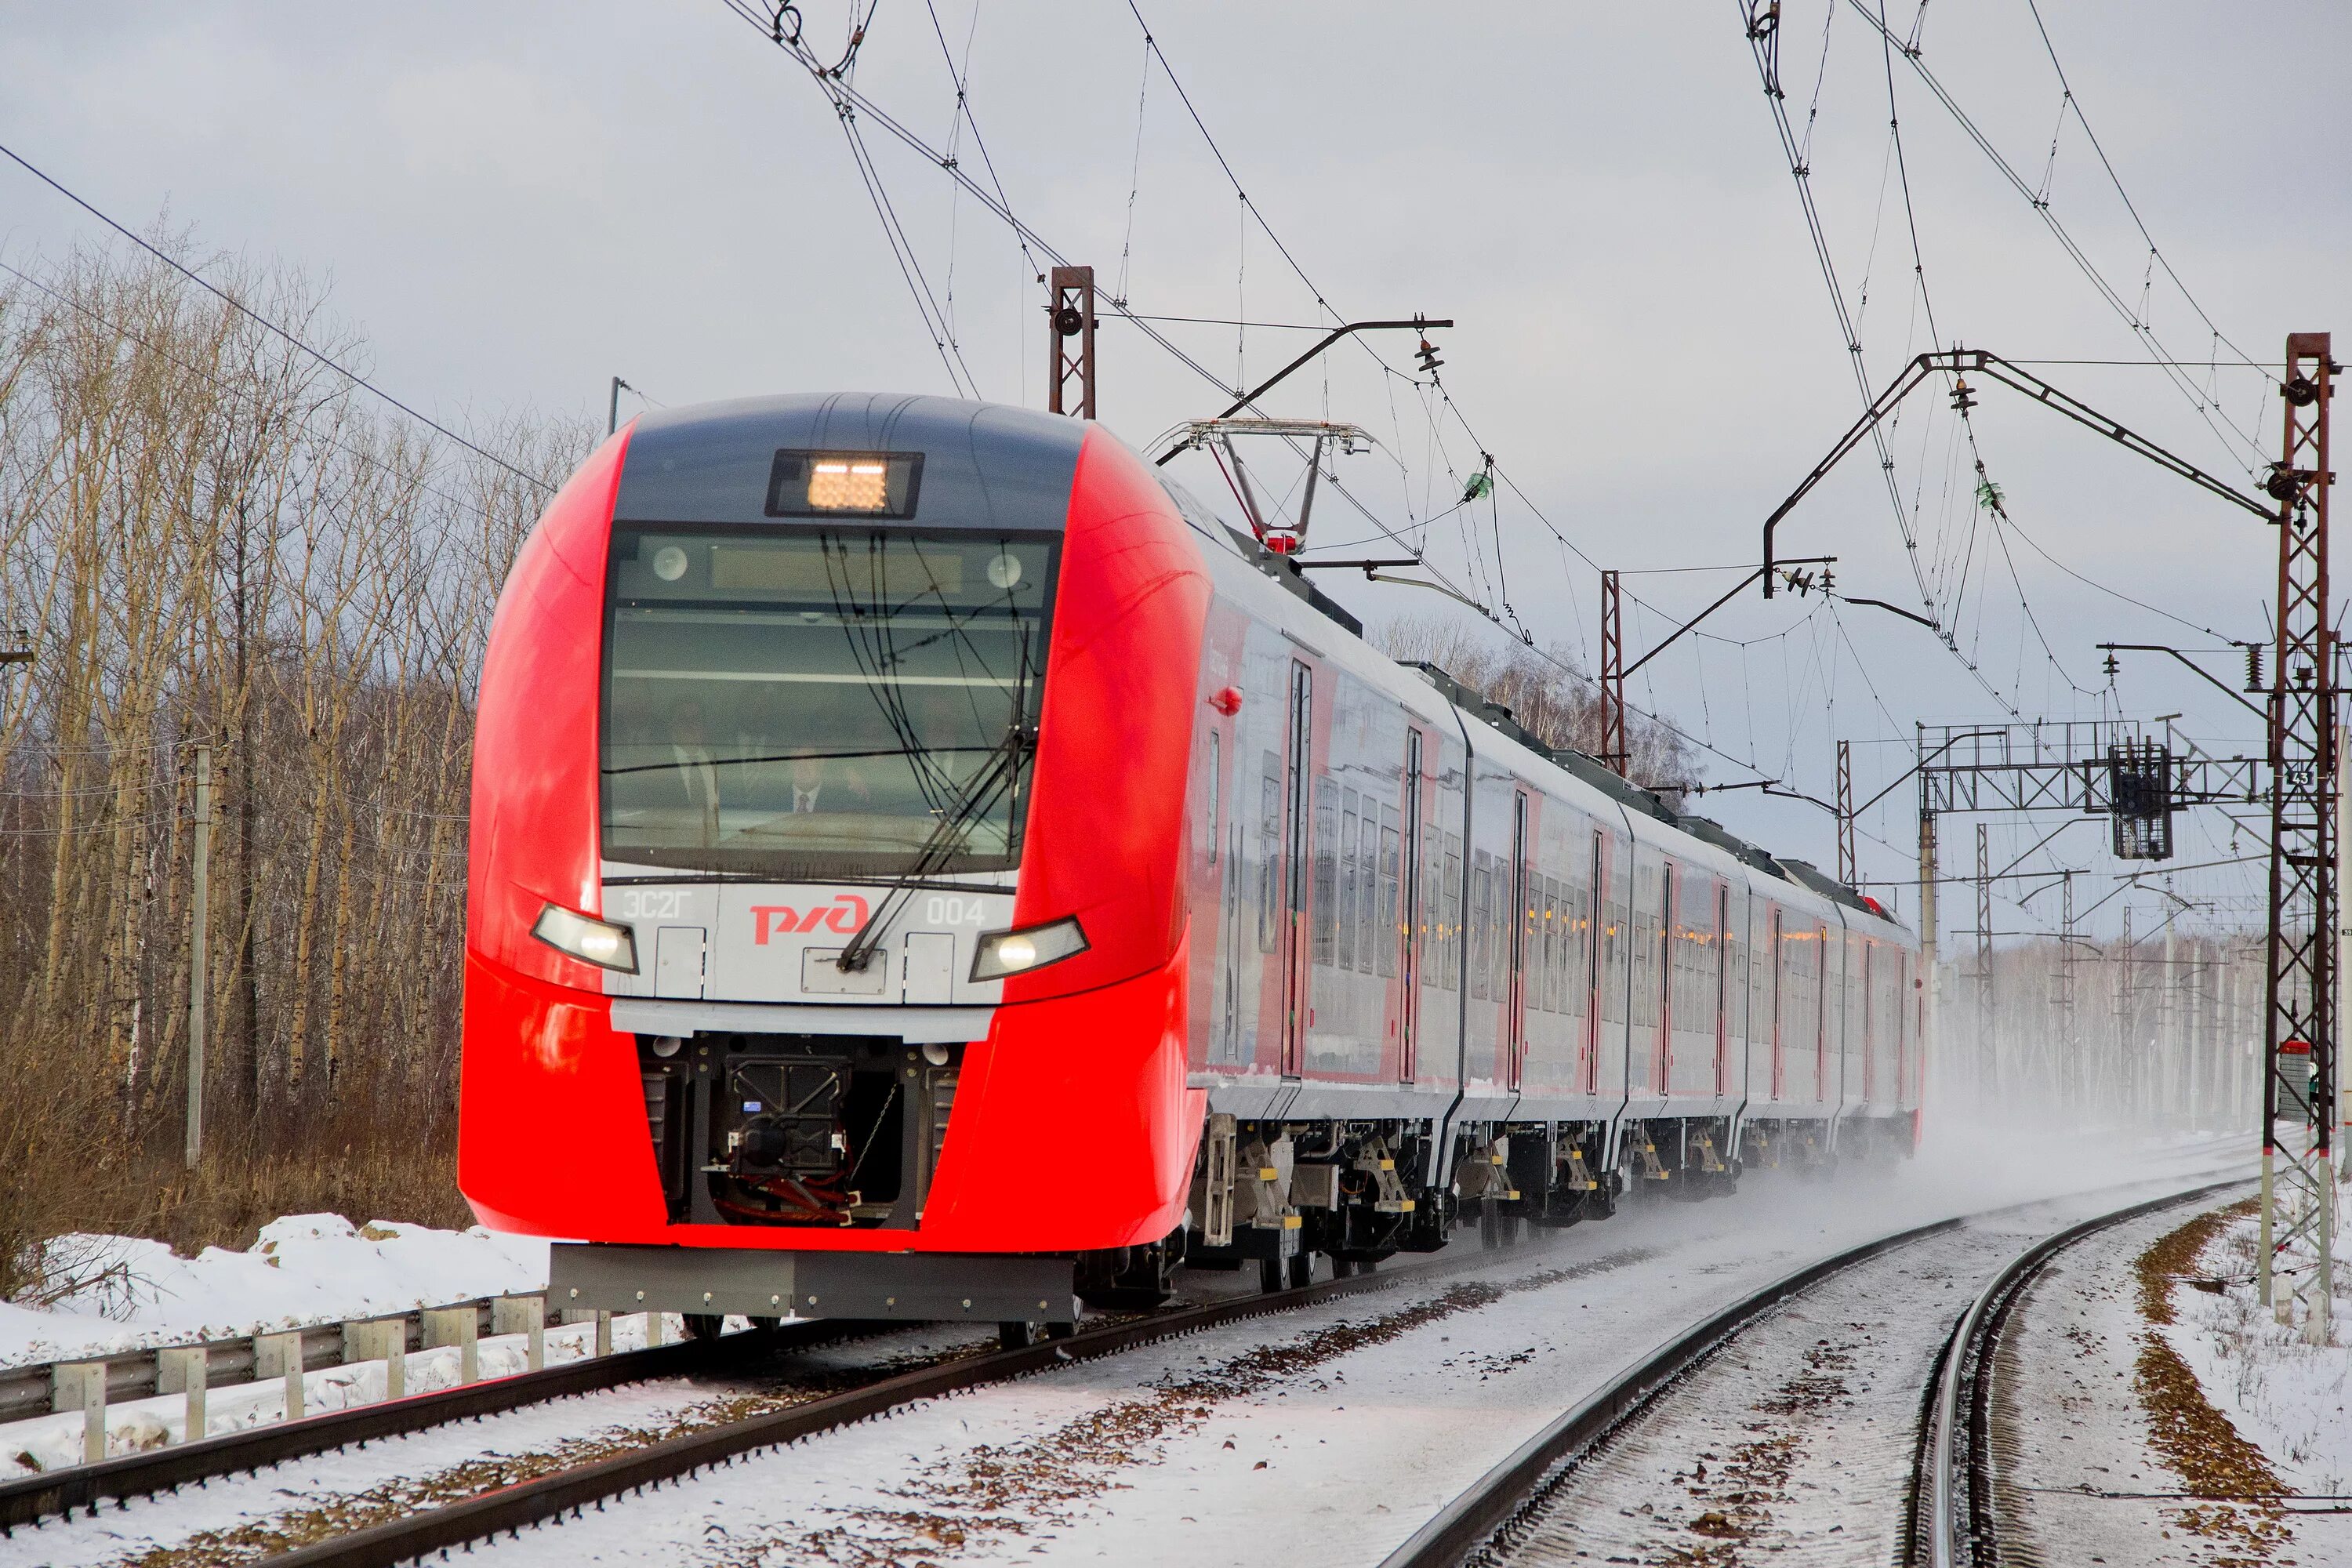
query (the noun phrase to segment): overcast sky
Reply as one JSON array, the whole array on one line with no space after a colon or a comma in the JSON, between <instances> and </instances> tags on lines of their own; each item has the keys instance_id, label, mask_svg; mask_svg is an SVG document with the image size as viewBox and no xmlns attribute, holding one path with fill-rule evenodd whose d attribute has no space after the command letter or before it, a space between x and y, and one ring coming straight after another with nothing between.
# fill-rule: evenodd
<instances>
[{"instance_id":1,"label":"overcast sky","mask_svg":"<svg viewBox=\"0 0 2352 1568\"><path fill-rule=\"evenodd\" d=\"M1342 557L1414 544L1444 575L1591 668L1601 564L1629 571L1752 564L1759 522L1852 422L1862 402L1736 5L1142 5L1171 67L1266 228L1244 207L1124 1L879 0L852 79L881 108L1005 196L1027 226L1147 314L1292 324L1361 317L1440 316L1445 410L1397 335L1294 378L1268 411L1356 422L1381 443L1339 471L1374 521L1326 496L1312 537ZM383 384L446 420L531 411L601 420L614 374L667 405L773 390L952 390L830 104L797 64L717 0L552 5L54 6L0 7L0 141L126 224L185 228L201 250L303 268L325 283ZM2286 331L2345 329L2347 180L2341 80L2352 25L2339 6L2040 1L2051 47L2099 148L2072 117L2027 0L1929 6L1917 55L2121 300L2122 313L1852 0L1792 0L1783 21L1781 82L1874 389L1937 340L1993 349L2242 487L2277 443L2277 399L2259 371L2151 368L2150 338L2179 361L2276 360ZM1745 598L1635 679L1635 695L1711 743L1711 782L1771 777L1826 796L1835 738L1854 741L1859 797L1903 770L1915 721L2180 715L2187 730L2224 752L2256 742L2243 712L2164 658L2129 655L2111 689L2093 645L2263 637L2273 531L2003 390L1982 386L1972 433L2011 521L1996 529L1977 506L1968 444L1939 392L1923 390L1890 442L1912 550L1867 446L1790 517L1782 552L1838 555L1839 589L1934 615L1959 647L1878 609ZM971 383L992 400L1043 403L1042 289L1004 225L864 116L858 126ZM1312 342L1296 331L1171 322L1160 329L1218 379L1214 386L1126 324L1101 333L1102 418L1139 447ZM0 164L0 258L34 273L104 231L20 171ZM1829 818L1745 791L1702 807L1777 849L1831 862ZM1730 585L1737 573L1631 577L1636 650ZM1865 872L1910 876L1907 786L1866 818ZM1373 622L1446 602L1332 574L1333 591ZM1484 444L1509 480L1497 500L1448 514ZM846 0L808 0L805 37L837 57L848 26ZM2100 827L2079 826L2054 848L2109 889ZM2212 817L2184 833L2183 861L2225 858L2231 827ZM2245 869L2181 875L2185 892L2241 896L2259 884ZM2001 859L2046 830L1996 821ZM1952 825L1946 868L1973 858L1973 830ZM1894 31L1913 35L1913 0L1889 0ZM2052 895L2003 921L2056 918Z\"/></svg>"}]
</instances>

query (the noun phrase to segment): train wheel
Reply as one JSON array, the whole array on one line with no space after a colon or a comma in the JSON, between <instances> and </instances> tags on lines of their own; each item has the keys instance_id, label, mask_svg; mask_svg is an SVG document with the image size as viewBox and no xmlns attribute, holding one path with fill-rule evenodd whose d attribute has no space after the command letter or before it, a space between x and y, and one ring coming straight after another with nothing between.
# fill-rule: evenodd
<instances>
[{"instance_id":1,"label":"train wheel","mask_svg":"<svg viewBox=\"0 0 2352 1568\"><path fill-rule=\"evenodd\" d=\"M719 1340L723 1331L724 1317L718 1314L688 1313L682 1314L685 1334L691 1340L708 1342Z\"/></svg>"},{"instance_id":2,"label":"train wheel","mask_svg":"<svg viewBox=\"0 0 2352 1568\"><path fill-rule=\"evenodd\" d=\"M1077 1332L1077 1325L1074 1322L1050 1322L1045 1325L1045 1334L1049 1339L1056 1340L1071 1338Z\"/></svg>"},{"instance_id":3,"label":"train wheel","mask_svg":"<svg viewBox=\"0 0 2352 1568\"><path fill-rule=\"evenodd\" d=\"M1302 1250L1287 1260L1287 1274L1290 1286L1295 1289L1305 1288L1312 1283L1313 1255Z\"/></svg>"},{"instance_id":4,"label":"train wheel","mask_svg":"<svg viewBox=\"0 0 2352 1568\"><path fill-rule=\"evenodd\" d=\"M749 1320L753 1330L762 1333L773 1333L781 1330L784 1321L782 1317L758 1316Z\"/></svg>"},{"instance_id":5,"label":"train wheel","mask_svg":"<svg viewBox=\"0 0 2352 1568\"><path fill-rule=\"evenodd\" d=\"M1002 1350L1013 1350L1027 1348L1038 1342L1038 1326L1025 1321L1004 1321L999 1323L999 1343Z\"/></svg>"},{"instance_id":6,"label":"train wheel","mask_svg":"<svg viewBox=\"0 0 2352 1568\"><path fill-rule=\"evenodd\" d=\"M1174 1294L1176 1278L1183 1264L1184 1233L1181 1227L1162 1241L1144 1245L1102 1249L1080 1254L1076 1273L1076 1293L1085 1304L1105 1310L1147 1310L1162 1305Z\"/></svg>"},{"instance_id":7,"label":"train wheel","mask_svg":"<svg viewBox=\"0 0 2352 1568\"><path fill-rule=\"evenodd\" d=\"M1285 1271L1283 1259L1277 1256L1259 1258L1260 1287L1263 1293L1276 1293L1285 1289Z\"/></svg>"}]
</instances>

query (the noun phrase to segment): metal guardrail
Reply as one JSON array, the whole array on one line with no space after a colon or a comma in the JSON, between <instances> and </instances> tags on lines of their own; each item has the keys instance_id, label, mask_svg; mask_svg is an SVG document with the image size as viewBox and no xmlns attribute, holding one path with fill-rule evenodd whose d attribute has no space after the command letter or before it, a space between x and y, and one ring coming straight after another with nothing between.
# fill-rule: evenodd
<instances>
[{"instance_id":1,"label":"metal guardrail","mask_svg":"<svg viewBox=\"0 0 2352 1568\"><path fill-rule=\"evenodd\" d=\"M162 1394L160 1369L163 1351L204 1350L207 1387L219 1388L257 1381L258 1341L289 1332L300 1334L303 1370L317 1371L370 1358L347 1355L353 1326L404 1320L407 1346L412 1352L425 1349L425 1321L428 1313L475 1308L478 1335L494 1334L499 1301L526 1302L544 1300L533 1295L483 1298L397 1313L162 1346L61 1357L56 1361L0 1369L0 1424L15 1422L68 1408L82 1408L79 1400L69 1406L58 1403L59 1368L105 1364L104 1403L113 1405ZM543 1315L543 1322L555 1327L556 1318Z\"/></svg>"}]
</instances>

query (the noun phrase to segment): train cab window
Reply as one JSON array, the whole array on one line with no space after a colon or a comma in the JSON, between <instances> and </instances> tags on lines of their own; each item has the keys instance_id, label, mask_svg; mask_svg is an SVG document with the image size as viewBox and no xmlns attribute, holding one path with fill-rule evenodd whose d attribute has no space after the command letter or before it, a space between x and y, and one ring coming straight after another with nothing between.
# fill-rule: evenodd
<instances>
[{"instance_id":1,"label":"train cab window","mask_svg":"<svg viewBox=\"0 0 2352 1568\"><path fill-rule=\"evenodd\" d=\"M921 858L944 874L1017 866L1032 746L1041 708L1055 557L1051 541L1005 536L919 537L845 530L698 531L617 526L611 547L603 758L604 854L642 864L809 879L898 874Z\"/></svg>"}]
</instances>

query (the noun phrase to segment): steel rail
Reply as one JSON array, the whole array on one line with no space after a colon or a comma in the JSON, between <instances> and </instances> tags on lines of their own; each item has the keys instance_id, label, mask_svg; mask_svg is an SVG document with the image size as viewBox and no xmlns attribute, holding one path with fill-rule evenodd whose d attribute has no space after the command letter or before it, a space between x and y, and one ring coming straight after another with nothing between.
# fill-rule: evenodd
<instances>
[{"instance_id":1,"label":"steel rail","mask_svg":"<svg viewBox=\"0 0 2352 1568\"><path fill-rule=\"evenodd\" d=\"M1458 1568L1537 1505L1573 1462L1650 1405L1689 1372L1778 1305L1856 1265L1980 1218L2031 1205L2021 1205L1909 1227L1823 1258L1768 1284L1681 1331L1532 1437L1455 1499L1383 1560L1380 1568ZM2237 1178L2137 1203L2063 1231L2029 1250L2042 1261L2069 1241L2159 1207L2184 1203L2245 1183ZM2013 1260L2002 1276L2015 1279Z\"/></svg>"},{"instance_id":2,"label":"steel rail","mask_svg":"<svg viewBox=\"0 0 2352 1568\"><path fill-rule=\"evenodd\" d=\"M2241 1180L2214 1184L2182 1194L2149 1200L2078 1223L2041 1240L2011 1259L1969 1305L1957 1322L1935 1379L1929 1429L1920 1447L1923 1474L1916 1480L1915 1494L1925 1500L1927 1560L1932 1568L1948 1568L1979 1560L1980 1525L1990 1521L1990 1498L1978 1496L1973 1482L1983 1456L1976 1443L1976 1414L1989 1411L1989 1376L1992 1355L2011 1307L2035 1276L2059 1253L2097 1233L2160 1209L2197 1201L2244 1183ZM1969 1471L1968 1510L1962 1510L1962 1468ZM1965 1388L1970 1408L1962 1412Z\"/></svg>"},{"instance_id":3,"label":"steel rail","mask_svg":"<svg viewBox=\"0 0 2352 1568\"><path fill-rule=\"evenodd\" d=\"M344 1409L0 1482L0 1539L47 1517L85 1511L231 1474L253 1471L289 1459L656 1378L688 1375L721 1368L750 1346L752 1336L735 1335L718 1342L691 1341L575 1361L530 1372ZM778 1350L810 1349L877 1326L848 1320L824 1320L783 1326L764 1336L765 1346Z\"/></svg>"},{"instance_id":4,"label":"steel rail","mask_svg":"<svg viewBox=\"0 0 2352 1568\"><path fill-rule=\"evenodd\" d=\"M1507 1262L1514 1252L1532 1258L1551 1250L1538 1241L1504 1247L1484 1247L1382 1273L1360 1273L1313 1285L1165 1310L1024 1347L965 1357L887 1377L862 1387L654 1444L632 1452L486 1493L261 1560L271 1568L386 1568L587 1510L603 1511L605 1500L732 1464L737 1458L886 1414L915 1402L1015 1378L1254 1318Z\"/></svg>"}]
</instances>

